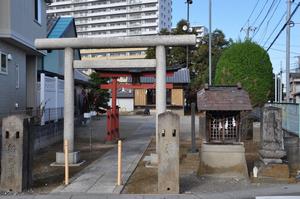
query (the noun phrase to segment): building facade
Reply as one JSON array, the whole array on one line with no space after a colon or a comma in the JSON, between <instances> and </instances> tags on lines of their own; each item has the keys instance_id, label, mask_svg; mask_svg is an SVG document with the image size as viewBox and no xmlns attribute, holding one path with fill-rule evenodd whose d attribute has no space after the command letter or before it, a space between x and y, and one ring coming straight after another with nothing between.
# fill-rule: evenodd
<instances>
[{"instance_id":1,"label":"building facade","mask_svg":"<svg viewBox=\"0 0 300 199\"><path fill-rule=\"evenodd\" d=\"M290 73L290 89L291 87L289 98L290 96L290 101L294 102L295 103L300 103L300 73L298 72L296 73Z\"/></svg>"},{"instance_id":2,"label":"building facade","mask_svg":"<svg viewBox=\"0 0 300 199\"><path fill-rule=\"evenodd\" d=\"M0 73L0 91L1 95L0 100L0 117L12 112L16 112L30 108L36 108L36 93L37 69L42 60L43 53L35 49L34 44L34 40L37 38L42 38L46 37L46 4L51 2L48 0L0 0L0 66L1 64Z\"/></svg>"},{"instance_id":3,"label":"building facade","mask_svg":"<svg viewBox=\"0 0 300 199\"><path fill-rule=\"evenodd\" d=\"M166 29L171 30L172 22L172 0L54 0L52 4L48 6L47 13L49 17L54 16L72 16L75 18L75 22L77 29L78 37L102 37L148 35L154 35L159 33L161 29L167 28ZM135 48L133 49L108 49L86 50L81 51L82 55L84 59L110 59L139 58L144 58L146 48Z\"/></svg>"}]
</instances>

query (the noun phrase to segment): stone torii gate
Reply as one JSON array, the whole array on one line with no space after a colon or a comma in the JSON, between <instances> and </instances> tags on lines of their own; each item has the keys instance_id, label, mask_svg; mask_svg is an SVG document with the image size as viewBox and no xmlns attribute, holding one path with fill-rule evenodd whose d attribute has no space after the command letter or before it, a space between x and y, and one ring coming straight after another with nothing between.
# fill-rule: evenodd
<instances>
[{"instance_id":1,"label":"stone torii gate","mask_svg":"<svg viewBox=\"0 0 300 199\"><path fill-rule=\"evenodd\" d=\"M158 143L158 114L162 113L166 111L166 46L181 46L196 45L196 35L158 35L156 36L144 36L122 37L92 38L59 38L35 39L35 47L40 50L64 50L65 54L64 59L64 133L64 139L67 139L69 143L69 154L70 152L69 160L71 164L76 164L79 160L79 152L74 152L74 72L74 68L105 68L152 67L156 67L156 143ZM156 47L156 59L144 60L100 60L89 63L82 61L74 61L74 49L86 49L109 48L127 48L130 47ZM56 163L64 163L63 154L58 153L56 157ZM158 144L156 144L156 151L158 151Z\"/></svg>"}]
</instances>

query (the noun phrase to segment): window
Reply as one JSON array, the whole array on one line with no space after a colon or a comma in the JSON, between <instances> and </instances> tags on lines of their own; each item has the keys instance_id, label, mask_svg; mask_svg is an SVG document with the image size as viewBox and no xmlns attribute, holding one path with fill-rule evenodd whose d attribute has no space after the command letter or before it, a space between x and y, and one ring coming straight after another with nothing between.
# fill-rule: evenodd
<instances>
[{"instance_id":1,"label":"window","mask_svg":"<svg viewBox=\"0 0 300 199\"><path fill-rule=\"evenodd\" d=\"M41 24L41 20L42 8L42 3L41 1L43 0L34 0L34 16L36 21Z\"/></svg>"},{"instance_id":2,"label":"window","mask_svg":"<svg viewBox=\"0 0 300 199\"><path fill-rule=\"evenodd\" d=\"M7 74L8 72L8 62L7 55L3 53L0 52L1 57L0 62L1 67L0 72L0 73L4 73Z\"/></svg>"}]
</instances>

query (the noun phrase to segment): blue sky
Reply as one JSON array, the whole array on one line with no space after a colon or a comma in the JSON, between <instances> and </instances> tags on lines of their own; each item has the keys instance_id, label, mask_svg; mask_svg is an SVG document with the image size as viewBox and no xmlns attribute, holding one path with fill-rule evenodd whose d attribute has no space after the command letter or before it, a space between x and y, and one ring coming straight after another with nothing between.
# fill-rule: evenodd
<instances>
[{"instance_id":1,"label":"blue sky","mask_svg":"<svg viewBox=\"0 0 300 199\"><path fill-rule=\"evenodd\" d=\"M245 33L240 31L241 27L245 24L257 2L257 0L212 0L213 7L212 10L212 28L213 30L217 28L222 30L225 34L227 38L231 38L234 40L242 39L245 37ZM267 39L274 29L286 11L286 0L275 0L273 7L270 11L270 13L253 39L255 41L262 45L267 41ZM190 22L194 25L204 25L208 28L208 0L193 0L193 3L190 7ZM285 39L286 35L285 30L273 46L269 53L273 67L273 71L277 73L280 71L280 62L285 70ZM296 24L291 30L291 70L297 66L297 60L296 56L300 55L300 29L300 7L296 14L294 15L293 20ZM265 16L269 8L271 7L273 0L260 0L249 21L254 27L258 27ZM186 7L185 0L173 0L173 27L181 19L186 19ZM269 41L266 43L265 48L271 43L285 22L283 20L274 32ZM258 16L264 5L267 1L265 8L259 18ZM293 3L292 12L296 6L299 0L297 0Z\"/></svg>"}]
</instances>

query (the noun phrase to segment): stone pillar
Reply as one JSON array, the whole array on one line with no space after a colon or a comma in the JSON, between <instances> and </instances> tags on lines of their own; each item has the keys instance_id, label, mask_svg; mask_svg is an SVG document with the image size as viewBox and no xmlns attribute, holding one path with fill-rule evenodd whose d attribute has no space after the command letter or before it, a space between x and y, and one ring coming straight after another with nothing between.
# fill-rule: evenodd
<instances>
[{"instance_id":1,"label":"stone pillar","mask_svg":"<svg viewBox=\"0 0 300 199\"><path fill-rule=\"evenodd\" d=\"M3 119L2 132L2 141L1 164L1 190L6 191L21 192L24 190L29 189L32 184L32 165L33 157L34 133L31 128L31 124L32 120L28 116L24 115L13 115Z\"/></svg>"},{"instance_id":2,"label":"stone pillar","mask_svg":"<svg viewBox=\"0 0 300 199\"><path fill-rule=\"evenodd\" d=\"M261 135L261 123L259 122L253 122L253 142L256 143L260 143Z\"/></svg>"},{"instance_id":3,"label":"stone pillar","mask_svg":"<svg viewBox=\"0 0 300 199\"><path fill-rule=\"evenodd\" d=\"M158 125L158 116L160 113L164 113L166 110L166 54L165 47L163 46L157 46L156 49L156 58L157 62L156 73L156 152L157 154L159 150L159 146Z\"/></svg>"},{"instance_id":4,"label":"stone pillar","mask_svg":"<svg viewBox=\"0 0 300 199\"><path fill-rule=\"evenodd\" d=\"M202 142L206 142L207 141L206 138L207 140L206 135L207 135L206 132L207 134L206 129L206 113L202 111L202 112L199 113L199 133L200 137L202 140Z\"/></svg>"},{"instance_id":5,"label":"stone pillar","mask_svg":"<svg viewBox=\"0 0 300 199\"><path fill-rule=\"evenodd\" d=\"M261 148L259 151L259 153L264 164L275 163L282 163L282 162L281 158L287 154L284 150L283 130L282 129L282 112L280 108L272 107L264 107L263 114L262 128L261 141Z\"/></svg>"},{"instance_id":6,"label":"stone pillar","mask_svg":"<svg viewBox=\"0 0 300 199\"><path fill-rule=\"evenodd\" d=\"M66 48L65 50L64 67L64 140L68 140L69 146L68 145L69 155L69 164L79 164L79 163L80 158L78 150L76 153L74 150L74 78L73 59L74 55L73 54L73 49L71 48ZM64 153L62 152L57 152L56 155L56 162L59 166L64 164Z\"/></svg>"},{"instance_id":7,"label":"stone pillar","mask_svg":"<svg viewBox=\"0 0 300 199\"><path fill-rule=\"evenodd\" d=\"M69 152L73 152L74 150L74 80L73 59L73 49L71 48L66 48L65 50L64 71L64 90L65 88L64 95L64 139L67 139L69 144Z\"/></svg>"},{"instance_id":8,"label":"stone pillar","mask_svg":"<svg viewBox=\"0 0 300 199\"><path fill-rule=\"evenodd\" d=\"M158 122L159 138L159 148L158 157L159 161L158 166L158 193L169 194L179 194L179 140L180 118L177 114L170 112L166 112L158 115L158 119L159 123Z\"/></svg>"},{"instance_id":9,"label":"stone pillar","mask_svg":"<svg viewBox=\"0 0 300 199\"><path fill-rule=\"evenodd\" d=\"M40 75L40 102L39 102L41 105L40 110L41 108L40 112L41 111L45 110L45 104L46 106L45 99L45 75L46 74L42 73ZM45 125L45 112L41 112L42 115L41 120L41 124L42 126Z\"/></svg>"}]
</instances>

